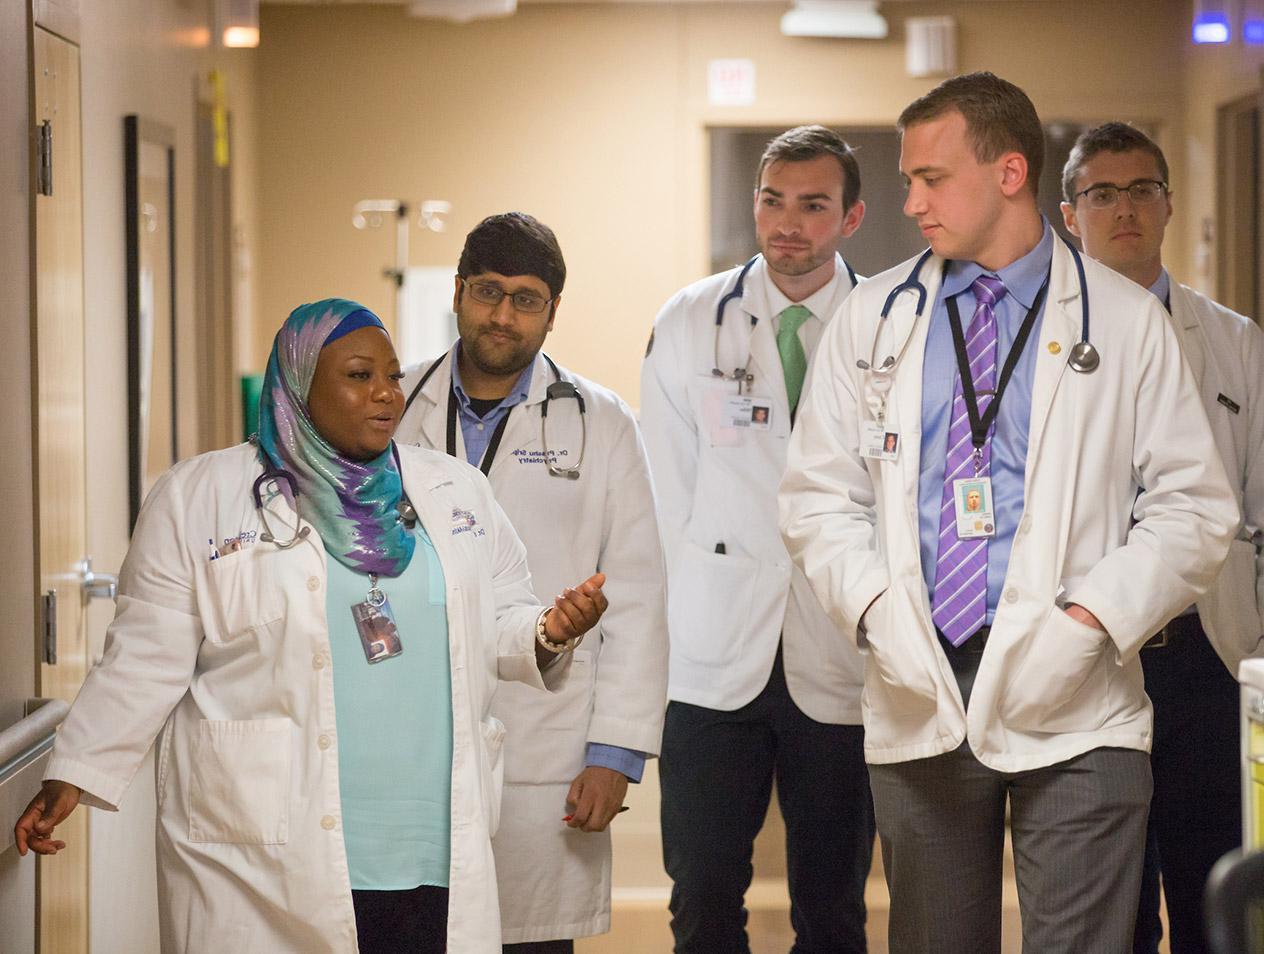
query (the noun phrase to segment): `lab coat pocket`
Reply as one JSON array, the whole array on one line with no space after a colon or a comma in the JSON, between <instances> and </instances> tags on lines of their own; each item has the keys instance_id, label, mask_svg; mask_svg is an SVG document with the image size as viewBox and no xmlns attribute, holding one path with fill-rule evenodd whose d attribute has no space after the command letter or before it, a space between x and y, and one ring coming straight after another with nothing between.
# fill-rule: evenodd
<instances>
[{"instance_id":1,"label":"lab coat pocket","mask_svg":"<svg viewBox=\"0 0 1264 954\"><path fill-rule=\"evenodd\" d=\"M1002 690L999 712L1006 726L1021 731L1047 733L1083 732L1094 731L1105 723L1108 713L1108 677L1105 650L1110 640L1106 633L1074 619L1055 604L1027 644L1013 675Z\"/></svg>"},{"instance_id":2,"label":"lab coat pocket","mask_svg":"<svg viewBox=\"0 0 1264 954\"><path fill-rule=\"evenodd\" d=\"M503 747L506 731L505 726L497 719L490 715L480 722L480 781L482 804L487 821L490 836L495 836L499 826L504 774Z\"/></svg>"},{"instance_id":3,"label":"lab coat pocket","mask_svg":"<svg viewBox=\"0 0 1264 954\"><path fill-rule=\"evenodd\" d=\"M673 634L673 651L695 663L715 667L724 665L737 658L743 648L744 634L752 628L751 614L754 594L760 583L760 563L742 555L710 552L690 541L685 541L668 590L669 631Z\"/></svg>"},{"instance_id":4,"label":"lab coat pocket","mask_svg":"<svg viewBox=\"0 0 1264 954\"><path fill-rule=\"evenodd\" d=\"M1250 541L1236 540L1231 543L1227 559L1215 581L1198 605L1199 613L1213 646L1232 671L1236 672L1237 662L1256 654L1264 629L1258 607L1256 585L1256 548Z\"/></svg>"},{"instance_id":5,"label":"lab coat pocket","mask_svg":"<svg viewBox=\"0 0 1264 954\"><path fill-rule=\"evenodd\" d=\"M207 639L214 643L225 643L283 617L282 602L274 568L264 564L268 557L276 557L275 553L265 554L255 550L263 544L256 544L248 549L230 554L208 562L198 587L198 607Z\"/></svg>"},{"instance_id":6,"label":"lab coat pocket","mask_svg":"<svg viewBox=\"0 0 1264 954\"><path fill-rule=\"evenodd\" d=\"M862 646L868 668L877 674L883 684L882 693L888 704L882 708L903 709L933 706L937 699L936 685L922 655L909 640L899 638L909 630L901 621L916 618L911 613L899 614L901 594L890 587L878 597L865 613L865 631ZM877 701L876 694L870 692L871 709Z\"/></svg>"},{"instance_id":7,"label":"lab coat pocket","mask_svg":"<svg viewBox=\"0 0 1264 954\"><path fill-rule=\"evenodd\" d=\"M200 843L243 844L283 844L287 843L291 788L291 765L293 722L287 718L225 721L201 720L192 755L188 810L190 842Z\"/></svg>"}]
</instances>

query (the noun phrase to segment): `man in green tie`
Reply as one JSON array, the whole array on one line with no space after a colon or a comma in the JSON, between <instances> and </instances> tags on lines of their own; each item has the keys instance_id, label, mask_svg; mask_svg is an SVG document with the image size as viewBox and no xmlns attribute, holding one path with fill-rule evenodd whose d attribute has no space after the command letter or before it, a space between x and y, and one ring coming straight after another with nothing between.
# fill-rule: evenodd
<instances>
[{"instance_id":1,"label":"man in green tie","mask_svg":"<svg viewBox=\"0 0 1264 954\"><path fill-rule=\"evenodd\" d=\"M813 350L857 279L839 253L840 242L858 229L864 216L858 165L845 140L821 126L804 126L785 132L767 144L759 166L754 197L755 232L760 252L744 266L706 278L682 290L665 305L656 321L642 373L641 421L655 485L669 576L669 696L660 764L664 859L674 883L671 906L676 952L749 952L743 896L751 880L753 842L765 819L774 777L786 830L787 868L797 952L849 954L866 951L864 892L874 834L868 778L863 758L860 699L863 671L858 655L824 615L801 572L793 568L777 528L776 495L795 414L808 381Z\"/></svg>"}]
</instances>

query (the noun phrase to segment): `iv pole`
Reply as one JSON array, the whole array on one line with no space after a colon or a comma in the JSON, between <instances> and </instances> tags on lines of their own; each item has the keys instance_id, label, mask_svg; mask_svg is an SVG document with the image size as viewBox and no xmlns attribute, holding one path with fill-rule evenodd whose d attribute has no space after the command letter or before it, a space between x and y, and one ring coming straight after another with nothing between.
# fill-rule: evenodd
<instances>
[{"instance_id":1,"label":"iv pole","mask_svg":"<svg viewBox=\"0 0 1264 954\"><path fill-rule=\"evenodd\" d=\"M404 316L405 296L405 285L409 263L410 201L401 199L368 199L356 203L352 220L353 227L358 230L377 229L382 228L388 216L394 216L396 233L394 267L383 268L383 276L394 283L396 292L395 297L394 324L397 333ZM443 217L451 213L451 204L443 200L426 200L419 204L418 227L435 233L445 231L446 223Z\"/></svg>"}]
</instances>

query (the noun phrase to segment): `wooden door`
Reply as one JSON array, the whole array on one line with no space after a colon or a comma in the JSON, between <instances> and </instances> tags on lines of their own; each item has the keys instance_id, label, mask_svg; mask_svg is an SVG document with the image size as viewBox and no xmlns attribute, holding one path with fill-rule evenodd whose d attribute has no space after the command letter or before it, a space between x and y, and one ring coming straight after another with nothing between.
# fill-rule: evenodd
<instances>
[{"instance_id":1,"label":"wooden door","mask_svg":"<svg viewBox=\"0 0 1264 954\"><path fill-rule=\"evenodd\" d=\"M40 659L39 695L72 701L84 679L88 665L79 565L86 551L83 254L79 49L74 45L38 27L34 29L34 121L45 143L40 152L52 155L38 179L39 193L35 201L35 476L37 516L37 564L42 611L36 651ZM86 954L88 947L88 812L80 810L58 829L68 848L56 856L39 860L38 893L40 954ZM44 633L55 626L55 654Z\"/></svg>"}]
</instances>

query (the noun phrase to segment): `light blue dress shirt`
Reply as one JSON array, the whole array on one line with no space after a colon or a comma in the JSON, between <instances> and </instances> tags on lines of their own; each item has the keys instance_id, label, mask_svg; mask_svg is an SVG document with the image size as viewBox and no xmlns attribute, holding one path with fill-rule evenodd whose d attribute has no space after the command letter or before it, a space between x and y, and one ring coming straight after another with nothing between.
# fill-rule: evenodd
<instances>
[{"instance_id":1,"label":"light blue dress shirt","mask_svg":"<svg viewBox=\"0 0 1264 954\"><path fill-rule=\"evenodd\" d=\"M532 378L533 362L524 369L506 397L482 418L472 408L469 398L462 385L459 369L459 357L461 344L458 339L451 360L451 371L452 387L458 402L458 415L468 462L475 467L479 466L497 426L510 412L512 408L528 398Z\"/></svg>"},{"instance_id":2,"label":"light blue dress shirt","mask_svg":"<svg viewBox=\"0 0 1264 954\"><path fill-rule=\"evenodd\" d=\"M1149 291L1157 297L1164 305L1170 313L1170 278L1168 273L1165 268L1161 268L1158 279L1149 287Z\"/></svg>"},{"instance_id":3,"label":"light blue dress shirt","mask_svg":"<svg viewBox=\"0 0 1264 954\"><path fill-rule=\"evenodd\" d=\"M475 413L461 383L458 360L460 344L459 340L452 356L452 385L458 400L458 415L466 451L467 461L474 466L479 466L495 429L513 407L525 401L529 395L534 361L525 368L506 397L482 419ZM646 757L644 753L612 745L589 743L586 752L586 765L606 767L621 772L632 782L639 782L642 776Z\"/></svg>"},{"instance_id":4,"label":"light blue dress shirt","mask_svg":"<svg viewBox=\"0 0 1264 954\"><path fill-rule=\"evenodd\" d=\"M933 599L948 432L955 384L958 377L957 362L945 299L955 294L963 328L968 326L977 304L969 286L982 274L996 274L1008 291L994 309L997 321L997 381L1019 329L1050 271L1055 235L1046 221L1042 239L1031 252L995 273L988 273L975 262L951 261L934 304L925 349L923 373L921 453L918 501L921 566L928 591ZM1043 306L1004 393L991 438L990 468L997 533L988 542L987 598L986 624L991 625L1006 575L1014 534L1024 506L1024 484L1034 371L1044 310Z\"/></svg>"}]
</instances>

